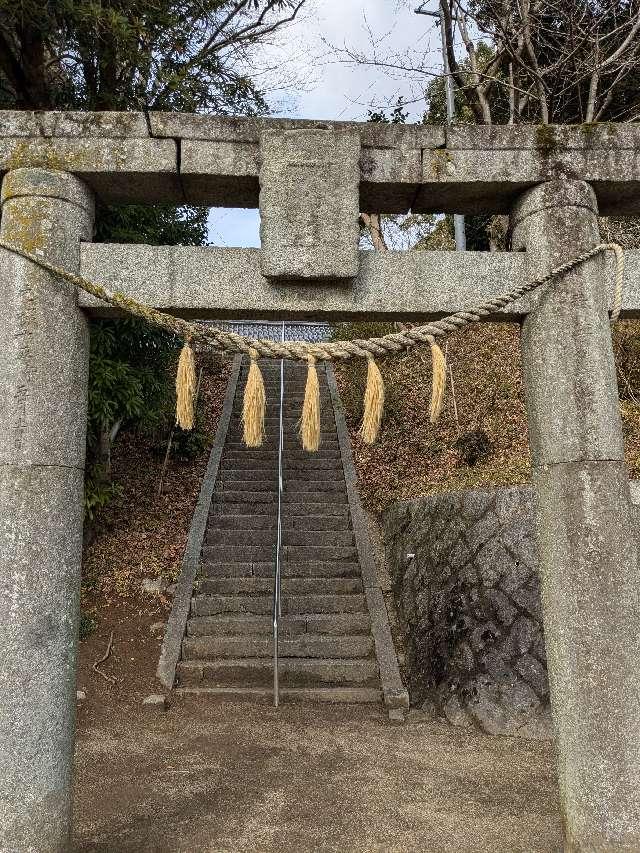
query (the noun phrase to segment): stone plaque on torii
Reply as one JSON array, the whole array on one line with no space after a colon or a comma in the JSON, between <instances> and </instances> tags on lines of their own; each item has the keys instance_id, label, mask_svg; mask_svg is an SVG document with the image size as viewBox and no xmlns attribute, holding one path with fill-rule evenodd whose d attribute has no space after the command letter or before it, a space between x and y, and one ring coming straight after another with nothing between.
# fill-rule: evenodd
<instances>
[{"instance_id":1,"label":"stone plaque on torii","mask_svg":"<svg viewBox=\"0 0 640 853\"><path fill-rule=\"evenodd\" d=\"M426 319L473 307L599 244L598 214L640 215L640 125L590 125L575 127L436 127L204 117L177 114L0 112L0 169L3 173L1 239L163 311L187 318ZM628 851L640 849L640 583L608 317L612 260L600 254L490 319L522 323L522 357L537 508L545 634L567 851ZM75 707L75 670L82 533L82 496L87 400L88 316L111 316L114 310L63 283L33 263L0 250L0 678L0 850L62 851L69 838ZM92 245L94 199L110 203L161 203L260 208L262 249ZM510 213L512 253L449 252L375 253L358 251L358 212ZM628 252L623 317L640 315L640 252Z\"/></svg>"}]
</instances>

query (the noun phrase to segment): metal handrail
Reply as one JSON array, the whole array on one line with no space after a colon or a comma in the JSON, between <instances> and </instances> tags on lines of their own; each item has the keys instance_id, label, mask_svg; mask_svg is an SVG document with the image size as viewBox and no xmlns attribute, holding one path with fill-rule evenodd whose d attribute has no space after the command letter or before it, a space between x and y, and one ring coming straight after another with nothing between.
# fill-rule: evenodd
<instances>
[{"instance_id":1,"label":"metal handrail","mask_svg":"<svg viewBox=\"0 0 640 853\"><path fill-rule=\"evenodd\" d=\"M282 464L283 446L283 412L284 390L284 360L280 359L280 393L279 426L278 469L278 504L276 554L274 580L273 605L273 633L274 679L273 690L275 707L279 707L279 622L281 615L281 558L282 536L282 516L283 470ZM282 322L281 341L285 342L285 323Z\"/></svg>"}]
</instances>

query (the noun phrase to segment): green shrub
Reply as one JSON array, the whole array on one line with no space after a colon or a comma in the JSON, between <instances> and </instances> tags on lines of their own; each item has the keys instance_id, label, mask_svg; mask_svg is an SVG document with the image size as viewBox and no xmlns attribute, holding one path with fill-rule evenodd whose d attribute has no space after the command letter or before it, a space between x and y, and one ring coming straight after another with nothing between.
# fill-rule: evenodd
<instances>
[{"instance_id":1,"label":"green shrub","mask_svg":"<svg viewBox=\"0 0 640 853\"><path fill-rule=\"evenodd\" d=\"M87 469L85 480L84 505L85 511L85 518L92 522L95 519L96 513L107 505L115 498L119 497L122 493L121 487L117 484L112 482L106 477L103 467L100 465L94 465Z\"/></svg>"}]
</instances>

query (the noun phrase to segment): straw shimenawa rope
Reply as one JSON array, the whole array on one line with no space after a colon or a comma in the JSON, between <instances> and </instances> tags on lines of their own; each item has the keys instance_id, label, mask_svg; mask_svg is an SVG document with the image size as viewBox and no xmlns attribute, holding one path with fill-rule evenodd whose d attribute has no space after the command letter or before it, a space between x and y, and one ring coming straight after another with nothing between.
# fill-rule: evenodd
<instances>
[{"instance_id":1,"label":"straw shimenawa rope","mask_svg":"<svg viewBox=\"0 0 640 853\"><path fill-rule=\"evenodd\" d=\"M192 430L194 425L194 405L196 389L196 374L194 354L190 339L184 344L179 358L176 377L176 421L182 430Z\"/></svg>"},{"instance_id":2,"label":"straw shimenawa rope","mask_svg":"<svg viewBox=\"0 0 640 853\"><path fill-rule=\"evenodd\" d=\"M441 349L436 342L431 344L432 362L432 393L430 409L430 423L435 424L440 416L444 402L446 387L446 361Z\"/></svg>"},{"instance_id":3,"label":"straw shimenawa rope","mask_svg":"<svg viewBox=\"0 0 640 853\"><path fill-rule=\"evenodd\" d=\"M364 398L362 423L358 432L365 444L373 444L377 437L382 419L385 395L385 389L382 376L373 356L368 356L368 362L367 379Z\"/></svg>"},{"instance_id":4,"label":"straw shimenawa rope","mask_svg":"<svg viewBox=\"0 0 640 853\"><path fill-rule=\"evenodd\" d=\"M243 401L242 421L243 425L243 437L246 446L254 448L262 445L265 433L264 420L265 422L266 395L263 377L257 363L257 351L250 349L250 363Z\"/></svg>"},{"instance_id":5,"label":"straw shimenawa rope","mask_svg":"<svg viewBox=\"0 0 640 853\"><path fill-rule=\"evenodd\" d=\"M311 355L308 360L308 369L302 413L299 424L299 428L303 449L307 451L314 452L319 449L321 436L320 415L320 391L315 358Z\"/></svg>"},{"instance_id":6,"label":"straw shimenawa rope","mask_svg":"<svg viewBox=\"0 0 640 853\"><path fill-rule=\"evenodd\" d=\"M617 321L621 310L624 267L623 248L615 243L601 243L546 273L495 298L468 310L459 311L439 320L379 337L319 343L308 343L299 341L283 342L253 339L201 323L192 323L164 313L55 265L39 255L1 240L0 247L36 264L66 282L121 310L180 337L191 346L191 342L230 354L242 353L251 356L251 361L244 408L245 439L250 446L260 446L264 432L264 386L256 358L291 359L308 362L310 372L315 370L315 361L335 361L353 358L368 358L370 367L374 357L392 355L412 347L428 344L432 350L434 370L430 416L433 422L442 409L445 387L444 358L435 340L501 310L511 303L573 269L602 252L611 251L615 254L615 285L611 321ZM373 441L380 425L381 415L379 379L371 370L372 381L377 389L367 382L365 412L361 434ZM315 443L308 432L311 445Z\"/></svg>"}]
</instances>

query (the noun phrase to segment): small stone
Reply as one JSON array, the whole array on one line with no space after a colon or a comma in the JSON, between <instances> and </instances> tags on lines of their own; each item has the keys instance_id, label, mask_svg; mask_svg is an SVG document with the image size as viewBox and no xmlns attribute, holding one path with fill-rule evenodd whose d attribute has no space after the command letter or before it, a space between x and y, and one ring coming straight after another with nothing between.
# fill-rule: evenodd
<instances>
[{"instance_id":1,"label":"small stone","mask_svg":"<svg viewBox=\"0 0 640 853\"><path fill-rule=\"evenodd\" d=\"M77 690L77 701L84 701L86 698L86 692L83 690Z\"/></svg>"},{"instance_id":2,"label":"small stone","mask_svg":"<svg viewBox=\"0 0 640 853\"><path fill-rule=\"evenodd\" d=\"M477 681L476 693L467 706L467 710L473 717L477 725L485 732L492 735L498 735L506 732L511 714L503 705L498 688L488 679L481 679Z\"/></svg>"},{"instance_id":3,"label":"small stone","mask_svg":"<svg viewBox=\"0 0 640 853\"><path fill-rule=\"evenodd\" d=\"M453 659L456 665L464 672L473 672L475 669L475 659L471 648L468 643L463 641L457 644Z\"/></svg>"},{"instance_id":4,"label":"small stone","mask_svg":"<svg viewBox=\"0 0 640 853\"><path fill-rule=\"evenodd\" d=\"M166 697L162 694L151 694L143 700L142 704L145 709L151 711L164 711L168 710L168 702Z\"/></svg>"},{"instance_id":5,"label":"small stone","mask_svg":"<svg viewBox=\"0 0 640 853\"><path fill-rule=\"evenodd\" d=\"M477 653L483 652L487 646L492 647L496 640L500 638L501 633L495 624L490 621L479 625L472 631L469 639L472 650Z\"/></svg>"},{"instance_id":6,"label":"small stone","mask_svg":"<svg viewBox=\"0 0 640 853\"><path fill-rule=\"evenodd\" d=\"M154 622L150 627L150 633L154 634L159 633L163 631L165 627L165 622Z\"/></svg>"},{"instance_id":7,"label":"small stone","mask_svg":"<svg viewBox=\"0 0 640 853\"><path fill-rule=\"evenodd\" d=\"M529 612L537 621L542 622L541 602L539 590L538 586L532 587L527 585L522 587L515 592L512 596L513 601L521 608Z\"/></svg>"},{"instance_id":8,"label":"small stone","mask_svg":"<svg viewBox=\"0 0 640 853\"><path fill-rule=\"evenodd\" d=\"M510 571L502 577L500 584L501 589L510 597L531 578L532 570L521 558L521 553L518 552L517 557L512 560Z\"/></svg>"},{"instance_id":9,"label":"small stone","mask_svg":"<svg viewBox=\"0 0 640 853\"><path fill-rule=\"evenodd\" d=\"M141 588L143 592L156 595L162 594L167 588L167 580L161 576L154 578L143 578L141 584Z\"/></svg>"},{"instance_id":10,"label":"small stone","mask_svg":"<svg viewBox=\"0 0 640 853\"><path fill-rule=\"evenodd\" d=\"M539 698L547 697L548 692L548 681L546 669L537 659L528 654L524 654L515 664L515 669L520 675L536 693Z\"/></svg>"},{"instance_id":11,"label":"small stone","mask_svg":"<svg viewBox=\"0 0 640 853\"><path fill-rule=\"evenodd\" d=\"M457 696L453 695L445 704L443 710L444 716L451 725L467 728L472 724L468 715L461 705Z\"/></svg>"},{"instance_id":12,"label":"small stone","mask_svg":"<svg viewBox=\"0 0 640 853\"><path fill-rule=\"evenodd\" d=\"M532 714L516 732L517 736L535 740L554 740L554 733L550 709L551 708L547 705L540 708L537 714Z\"/></svg>"},{"instance_id":13,"label":"small stone","mask_svg":"<svg viewBox=\"0 0 640 853\"><path fill-rule=\"evenodd\" d=\"M480 662L484 667L486 671L496 683L501 684L507 682L513 681L514 676L510 668L500 653L495 650L491 650L480 657Z\"/></svg>"},{"instance_id":14,"label":"small stone","mask_svg":"<svg viewBox=\"0 0 640 853\"><path fill-rule=\"evenodd\" d=\"M509 637L505 644L505 653L515 657L526 654L530 650L536 631L536 626L532 621L522 616L514 623Z\"/></svg>"},{"instance_id":15,"label":"small stone","mask_svg":"<svg viewBox=\"0 0 640 853\"><path fill-rule=\"evenodd\" d=\"M496 617L502 624L507 626L511 625L517 615L517 611L513 606L505 594L498 589L491 589L486 592L486 597L493 607Z\"/></svg>"},{"instance_id":16,"label":"small stone","mask_svg":"<svg viewBox=\"0 0 640 853\"><path fill-rule=\"evenodd\" d=\"M432 719L436 719L439 715L439 711L437 705L432 697L428 697L421 705L421 712L427 716ZM414 713L413 708L410 712L410 716Z\"/></svg>"},{"instance_id":17,"label":"small stone","mask_svg":"<svg viewBox=\"0 0 640 853\"><path fill-rule=\"evenodd\" d=\"M388 711L389 720L391 724L399 725L404 723L405 715L405 711L401 708L390 708Z\"/></svg>"}]
</instances>

